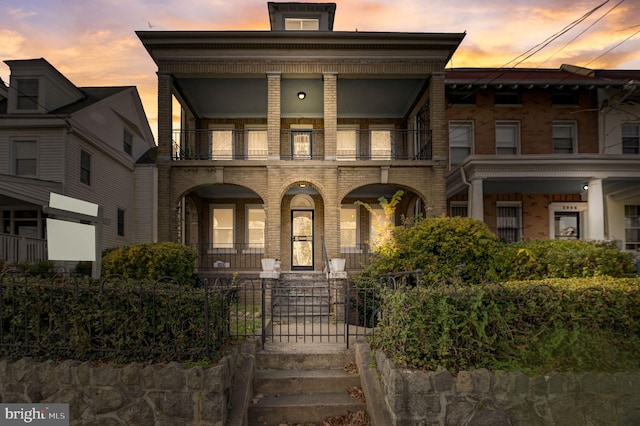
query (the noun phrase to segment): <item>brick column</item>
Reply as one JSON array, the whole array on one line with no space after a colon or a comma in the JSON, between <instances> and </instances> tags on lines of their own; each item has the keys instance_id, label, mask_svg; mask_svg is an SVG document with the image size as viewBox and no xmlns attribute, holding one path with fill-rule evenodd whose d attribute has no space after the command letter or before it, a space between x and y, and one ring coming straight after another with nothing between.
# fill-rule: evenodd
<instances>
[{"instance_id":1,"label":"brick column","mask_svg":"<svg viewBox=\"0 0 640 426\"><path fill-rule=\"evenodd\" d=\"M444 72L436 72L432 74L429 89L429 94L430 100L429 104L430 128L432 132L432 159L434 160L432 190L432 199L427 201L427 206L432 208L429 212L429 216L438 216L446 214L446 183L445 174L447 170L448 162L448 126L446 121L445 108L445 97Z\"/></svg>"},{"instance_id":2,"label":"brick column","mask_svg":"<svg viewBox=\"0 0 640 426\"><path fill-rule=\"evenodd\" d=\"M323 94L324 116L324 130L325 146L324 150L325 160L336 160L337 138L337 73L323 73Z\"/></svg>"},{"instance_id":3,"label":"brick column","mask_svg":"<svg viewBox=\"0 0 640 426\"><path fill-rule=\"evenodd\" d=\"M281 72L269 72L267 75L267 88L268 92L267 109L267 120L268 160L280 160L280 148L281 108Z\"/></svg>"},{"instance_id":4,"label":"brick column","mask_svg":"<svg viewBox=\"0 0 640 426\"><path fill-rule=\"evenodd\" d=\"M265 223L265 257L283 259L280 250L281 237L280 233L281 209L279 171L275 171L270 169L267 176L268 184L267 197L264 202L266 216ZM280 131L281 127L281 72L269 72L267 75L267 88L268 92L267 109L267 118L268 160L279 160L281 139Z\"/></svg>"},{"instance_id":5,"label":"brick column","mask_svg":"<svg viewBox=\"0 0 640 426\"><path fill-rule=\"evenodd\" d=\"M172 208L171 193L171 163L172 141L172 93L173 77L168 73L164 73L158 72L158 154L157 159L158 181L158 203L157 207L158 221L158 241L172 241L176 238L175 225L175 209Z\"/></svg>"}]
</instances>

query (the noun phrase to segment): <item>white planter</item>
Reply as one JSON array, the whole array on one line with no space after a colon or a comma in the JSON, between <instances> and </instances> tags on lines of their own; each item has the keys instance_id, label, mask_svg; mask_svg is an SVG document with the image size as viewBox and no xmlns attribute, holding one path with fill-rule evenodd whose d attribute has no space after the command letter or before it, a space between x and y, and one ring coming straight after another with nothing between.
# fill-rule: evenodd
<instances>
[{"instance_id":1,"label":"white planter","mask_svg":"<svg viewBox=\"0 0 640 426\"><path fill-rule=\"evenodd\" d=\"M333 272L339 272L344 271L346 262L346 258L334 258L330 259L330 271Z\"/></svg>"},{"instance_id":2,"label":"white planter","mask_svg":"<svg viewBox=\"0 0 640 426\"><path fill-rule=\"evenodd\" d=\"M265 271L272 271L275 269L276 259L272 258L262 258L261 260L262 270Z\"/></svg>"}]
</instances>

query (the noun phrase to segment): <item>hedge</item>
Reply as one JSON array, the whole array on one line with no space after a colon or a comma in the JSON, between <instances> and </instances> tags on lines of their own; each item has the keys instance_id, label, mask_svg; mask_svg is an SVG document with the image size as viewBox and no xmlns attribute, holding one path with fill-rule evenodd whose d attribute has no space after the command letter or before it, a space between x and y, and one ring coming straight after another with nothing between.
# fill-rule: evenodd
<instances>
[{"instance_id":1,"label":"hedge","mask_svg":"<svg viewBox=\"0 0 640 426\"><path fill-rule=\"evenodd\" d=\"M537 374L548 371L627 371L640 369L640 359L637 355L640 351L640 278L617 279L600 277L589 279L560 279L516 282L470 287L439 286L406 288L401 291L383 291L380 329L372 343L374 347L385 351L398 366L431 370L447 369L452 372L481 368L509 370Z\"/></svg>"}]
</instances>

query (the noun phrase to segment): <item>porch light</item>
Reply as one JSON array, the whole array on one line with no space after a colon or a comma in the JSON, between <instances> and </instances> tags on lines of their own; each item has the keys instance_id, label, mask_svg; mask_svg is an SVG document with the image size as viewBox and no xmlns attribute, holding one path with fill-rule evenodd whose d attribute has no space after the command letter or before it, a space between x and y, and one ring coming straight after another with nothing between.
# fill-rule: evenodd
<instances>
[{"instance_id":1,"label":"porch light","mask_svg":"<svg viewBox=\"0 0 640 426\"><path fill-rule=\"evenodd\" d=\"M298 99L302 100L306 98L306 93L301 91L302 92L298 92L297 95Z\"/></svg>"},{"instance_id":2,"label":"porch light","mask_svg":"<svg viewBox=\"0 0 640 426\"><path fill-rule=\"evenodd\" d=\"M306 187L306 184L299 184L299 187L303 188Z\"/></svg>"},{"instance_id":3,"label":"porch light","mask_svg":"<svg viewBox=\"0 0 640 426\"><path fill-rule=\"evenodd\" d=\"M588 184L583 184L582 189L584 190L582 191L587 191L589 187Z\"/></svg>"}]
</instances>

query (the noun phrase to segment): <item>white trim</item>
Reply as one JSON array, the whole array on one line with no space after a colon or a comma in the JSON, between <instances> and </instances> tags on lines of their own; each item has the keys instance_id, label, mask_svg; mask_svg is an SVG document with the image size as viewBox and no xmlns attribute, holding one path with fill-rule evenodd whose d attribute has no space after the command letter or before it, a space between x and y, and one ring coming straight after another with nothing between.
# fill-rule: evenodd
<instances>
[{"instance_id":1,"label":"white trim","mask_svg":"<svg viewBox=\"0 0 640 426\"><path fill-rule=\"evenodd\" d=\"M555 239L555 216L556 212L572 212L579 213L579 230L578 230L580 239L584 239L587 234L587 228L586 226L588 218L587 216L588 204L587 202L553 202L548 205L549 234L548 232L549 239Z\"/></svg>"}]
</instances>

